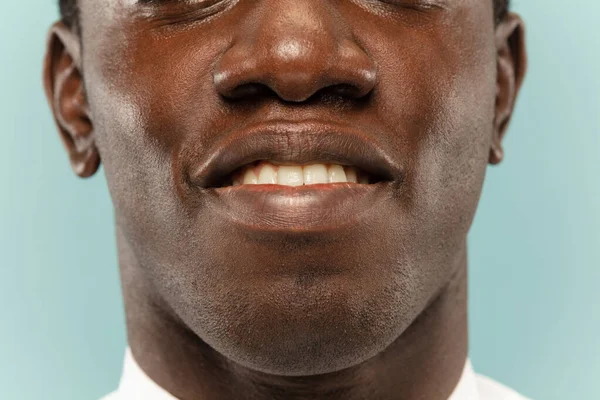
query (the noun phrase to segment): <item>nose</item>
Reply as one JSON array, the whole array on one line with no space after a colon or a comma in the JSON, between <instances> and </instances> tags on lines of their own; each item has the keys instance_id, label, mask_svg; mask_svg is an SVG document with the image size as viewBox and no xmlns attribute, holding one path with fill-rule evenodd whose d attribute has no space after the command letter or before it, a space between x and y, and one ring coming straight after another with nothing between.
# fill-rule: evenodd
<instances>
[{"instance_id":1,"label":"nose","mask_svg":"<svg viewBox=\"0 0 600 400\"><path fill-rule=\"evenodd\" d=\"M216 89L224 97L237 99L251 96L269 89L284 101L295 102L305 101L318 91L325 88L345 97L360 98L372 91L376 83L377 76L375 63L357 42L343 17L330 1L318 0L264 0L255 2L248 14L238 26L233 43L216 64L213 76Z\"/></svg>"}]
</instances>

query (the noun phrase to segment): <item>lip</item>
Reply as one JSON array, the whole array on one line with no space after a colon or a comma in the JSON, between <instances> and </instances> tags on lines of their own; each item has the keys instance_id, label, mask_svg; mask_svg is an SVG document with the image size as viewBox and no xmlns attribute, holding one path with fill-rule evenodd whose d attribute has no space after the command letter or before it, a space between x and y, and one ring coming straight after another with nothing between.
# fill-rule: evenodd
<instances>
[{"instance_id":1,"label":"lip","mask_svg":"<svg viewBox=\"0 0 600 400\"><path fill-rule=\"evenodd\" d=\"M217 188L226 185L236 170L256 161L265 160L283 164L288 163L305 164L310 162L334 163L346 166L354 166L366 172L378 181L400 181L402 176L401 168L383 148L378 142L376 136L369 136L365 132L349 127L314 122L292 123L275 123L255 125L226 136L214 146L206 151L207 156L192 169L188 176L192 185L202 189Z\"/></svg>"},{"instance_id":2,"label":"lip","mask_svg":"<svg viewBox=\"0 0 600 400\"><path fill-rule=\"evenodd\" d=\"M389 182L380 182L375 184L365 184L343 183L306 185L296 187L280 185L244 185L212 189L207 190L207 206L217 215L245 230L266 233L288 234L325 233L333 231L339 231L357 223L391 196L393 183Z\"/></svg>"},{"instance_id":3,"label":"lip","mask_svg":"<svg viewBox=\"0 0 600 400\"><path fill-rule=\"evenodd\" d=\"M188 174L189 183L198 190L213 215L244 230L263 233L296 234L338 232L356 224L375 210L391 197L402 181L402 169L378 142L377 138L355 128L316 122L294 123L279 123L254 125L226 136L205 152L207 156ZM223 186L236 170L258 160L266 160L278 163L290 163L305 164L311 162L335 163L359 168L376 178L375 182L367 184L349 183L335 183L294 186L267 184L248 184L233 186Z\"/></svg>"}]
</instances>

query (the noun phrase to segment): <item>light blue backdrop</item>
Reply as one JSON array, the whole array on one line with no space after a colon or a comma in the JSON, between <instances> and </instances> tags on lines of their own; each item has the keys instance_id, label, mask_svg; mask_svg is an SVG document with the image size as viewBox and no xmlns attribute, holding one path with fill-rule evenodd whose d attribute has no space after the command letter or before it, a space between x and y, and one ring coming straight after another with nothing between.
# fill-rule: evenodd
<instances>
[{"instance_id":1,"label":"light blue backdrop","mask_svg":"<svg viewBox=\"0 0 600 400\"><path fill-rule=\"evenodd\" d=\"M470 236L470 305L471 355L476 370L490 375L537 400L600 400L600 81L600 2L593 0L521 0L514 5L527 21L530 69L506 143L507 158L501 166L490 168L479 211ZM126 338L113 232L111 204L102 172L88 181L76 179L70 170L42 94L40 75L46 30L56 16L54 0L2 1L0 32L0 191L0 400L94 400L117 386Z\"/></svg>"}]
</instances>

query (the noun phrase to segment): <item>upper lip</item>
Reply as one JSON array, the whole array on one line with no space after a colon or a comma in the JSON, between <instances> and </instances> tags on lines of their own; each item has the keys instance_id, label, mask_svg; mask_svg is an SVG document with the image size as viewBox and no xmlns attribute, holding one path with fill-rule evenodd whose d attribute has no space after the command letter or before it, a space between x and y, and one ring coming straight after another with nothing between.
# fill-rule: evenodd
<instances>
[{"instance_id":1,"label":"upper lip","mask_svg":"<svg viewBox=\"0 0 600 400\"><path fill-rule=\"evenodd\" d=\"M205 152L206 156L189 172L189 178L194 185L203 188L217 188L226 184L236 170L246 165L259 160L266 160L275 162L304 164L310 162L326 162L358 167L378 180L385 181L401 180L401 168L379 144L375 137L371 137L363 131L353 128L315 122L309 123L284 123L280 122L257 125L229 134Z\"/></svg>"}]
</instances>

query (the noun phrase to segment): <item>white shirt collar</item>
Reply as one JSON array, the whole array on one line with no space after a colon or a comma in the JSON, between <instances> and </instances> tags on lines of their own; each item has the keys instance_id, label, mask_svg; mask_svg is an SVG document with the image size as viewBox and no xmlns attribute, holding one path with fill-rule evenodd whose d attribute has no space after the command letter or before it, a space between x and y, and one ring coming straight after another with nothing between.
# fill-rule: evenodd
<instances>
[{"instance_id":1,"label":"white shirt collar","mask_svg":"<svg viewBox=\"0 0 600 400\"><path fill-rule=\"evenodd\" d=\"M177 400L175 397L162 388L146 375L146 374L137 363L133 357L131 350L128 346L125 352L124 366L121 379L117 393L116 399L131 400ZM467 359L460 379L454 391L448 400L479 400L479 396L477 390L477 380L470 361Z\"/></svg>"},{"instance_id":2,"label":"white shirt collar","mask_svg":"<svg viewBox=\"0 0 600 400\"><path fill-rule=\"evenodd\" d=\"M472 367L472 364L468 358L465 363L461 377L455 389L451 395L448 400L480 400L477 383L476 375Z\"/></svg>"},{"instance_id":3,"label":"white shirt collar","mask_svg":"<svg viewBox=\"0 0 600 400\"><path fill-rule=\"evenodd\" d=\"M126 347L123 370L119 386L117 391L118 395L115 400L176 400L176 398L161 387L150 378L140 367L133 357L130 347Z\"/></svg>"}]
</instances>

